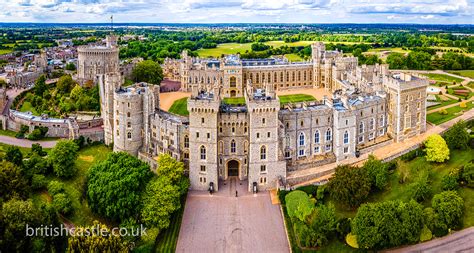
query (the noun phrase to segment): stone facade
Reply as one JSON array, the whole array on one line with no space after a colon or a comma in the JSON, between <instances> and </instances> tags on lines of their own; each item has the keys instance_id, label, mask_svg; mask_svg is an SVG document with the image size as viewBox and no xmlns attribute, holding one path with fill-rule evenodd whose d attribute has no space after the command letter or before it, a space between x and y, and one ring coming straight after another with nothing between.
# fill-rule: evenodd
<instances>
[{"instance_id":1,"label":"stone facade","mask_svg":"<svg viewBox=\"0 0 474 253\"><path fill-rule=\"evenodd\" d=\"M426 111L425 107L427 80L399 73L391 73L386 65L358 66L356 57L343 57L342 52L325 50L324 44L316 43L312 46L313 54L310 62L290 63L281 59L242 60L236 55L227 56L222 59L203 59L190 57L184 51L180 60L167 59L163 68L166 76L174 80L180 80L182 89L192 93L187 103L189 116L185 117L174 115L159 109L159 87L141 83L126 88L121 88L122 79L116 74L105 74L103 78L99 78L106 142L114 144L114 150L125 151L138 156L156 168L156 155L166 152L187 165L192 189L200 190L219 189L219 184L231 177L236 177L247 184L249 192L255 184L258 189L268 189L276 187L278 181L285 181L287 172L305 169L353 157L374 147L397 141L401 141L426 130ZM281 105L276 91L299 88L323 88L332 93L332 97L325 97L322 101L306 102ZM243 97L244 104L226 104L226 97Z\"/></svg>"}]
</instances>

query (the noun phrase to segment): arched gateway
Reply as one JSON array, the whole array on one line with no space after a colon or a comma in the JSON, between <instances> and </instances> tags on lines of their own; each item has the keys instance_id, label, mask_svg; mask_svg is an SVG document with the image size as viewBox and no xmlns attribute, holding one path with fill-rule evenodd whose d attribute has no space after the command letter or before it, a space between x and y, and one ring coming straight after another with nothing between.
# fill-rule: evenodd
<instances>
[{"instance_id":1,"label":"arched gateway","mask_svg":"<svg viewBox=\"0 0 474 253\"><path fill-rule=\"evenodd\" d=\"M240 165L238 161L236 160L231 160L227 162L227 166L228 174L227 172L228 177L234 176L238 177L239 175L239 165Z\"/></svg>"}]
</instances>

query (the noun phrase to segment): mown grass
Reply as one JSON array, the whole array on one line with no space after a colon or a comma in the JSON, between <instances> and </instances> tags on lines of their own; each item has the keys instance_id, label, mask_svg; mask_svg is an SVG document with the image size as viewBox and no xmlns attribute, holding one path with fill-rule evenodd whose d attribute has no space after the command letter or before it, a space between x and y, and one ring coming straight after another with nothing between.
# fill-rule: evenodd
<instances>
[{"instance_id":1,"label":"mown grass","mask_svg":"<svg viewBox=\"0 0 474 253\"><path fill-rule=\"evenodd\" d=\"M290 103L305 102L311 101L315 101L318 100L311 95L305 94L293 94L291 95L284 95L278 96L280 100L280 104L282 105Z\"/></svg>"},{"instance_id":2,"label":"mown grass","mask_svg":"<svg viewBox=\"0 0 474 253\"><path fill-rule=\"evenodd\" d=\"M245 98L243 97L232 97L230 98L224 98L223 101L225 104L232 105L245 105L246 103Z\"/></svg>"},{"instance_id":3,"label":"mown grass","mask_svg":"<svg viewBox=\"0 0 474 253\"><path fill-rule=\"evenodd\" d=\"M186 195L184 195L181 200L181 208L175 212L172 216L170 221L170 225L164 232L159 235L157 239L156 252L163 253L161 252L171 253L175 252L179 235L182 219L185 207Z\"/></svg>"},{"instance_id":4,"label":"mown grass","mask_svg":"<svg viewBox=\"0 0 474 253\"><path fill-rule=\"evenodd\" d=\"M450 83L454 82L459 83L463 81L463 79L461 78L450 76L445 74L429 73L423 73L422 75L427 77L432 80L446 82L450 82Z\"/></svg>"},{"instance_id":5,"label":"mown grass","mask_svg":"<svg viewBox=\"0 0 474 253\"><path fill-rule=\"evenodd\" d=\"M441 114L439 111L431 113L428 114L426 118L427 118L427 121L433 124L438 125L462 115L462 111L467 111L473 108L474 106L471 100L467 102L465 102L467 107L465 108L460 107L460 105L454 106L446 109L447 113L446 115Z\"/></svg>"},{"instance_id":6,"label":"mown grass","mask_svg":"<svg viewBox=\"0 0 474 253\"><path fill-rule=\"evenodd\" d=\"M176 100L175 102L174 102L168 111L171 113L183 116L188 116L189 114L188 110L187 109L187 97Z\"/></svg>"},{"instance_id":7,"label":"mown grass","mask_svg":"<svg viewBox=\"0 0 474 253\"><path fill-rule=\"evenodd\" d=\"M9 130L6 130L0 129L0 135L12 137L15 137L17 133L13 131Z\"/></svg>"},{"instance_id":8,"label":"mown grass","mask_svg":"<svg viewBox=\"0 0 474 253\"><path fill-rule=\"evenodd\" d=\"M21 112L30 112L34 115L39 116L39 114L29 101L24 101L21 106L20 109Z\"/></svg>"},{"instance_id":9,"label":"mown grass","mask_svg":"<svg viewBox=\"0 0 474 253\"><path fill-rule=\"evenodd\" d=\"M299 62L305 60L299 56L300 55L294 54L286 54L285 56L289 61L294 62Z\"/></svg>"},{"instance_id":10,"label":"mown grass","mask_svg":"<svg viewBox=\"0 0 474 253\"><path fill-rule=\"evenodd\" d=\"M457 71L451 70L453 71L447 71L450 73L466 77L473 78L474 78L474 70L455 70Z\"/></svg>"},{"instance_id":11,"label":"mown grass","mask_svg":"<svg viewBox=\"0 0 474 253\"><path fill-rule=\"evenodd\" d=\"M22 153L24 158L28 158L29 157L31 152L31 148L29 148L17 146ZM0 143L0 157L4 155L5 155L6 151L8 147L12 146L13 145L3 144L5 143ZM44 151L48 152L52 149L44 148L43 149Z\"/></svg>"},{"instance_id":12,"label":"mown grass","mask_svg":"<svg viewBox=\"0 0 474 253\"><path fill-rule=\"evenodd\" d=\"M440 103L440 104L428 107L428 108L426 109L431 110L442 107L452 104L457 103L458 101L454 99L451 99L444 101L437 95L435 95L436 97L436 101Z\"/></svg>"},{"instance_id":13,"label":"mown grass","mask_svg":"<svg viewBox=\"0 0 474 253\"><path fill-rule=\"evenodd\" d=\"M215 48L205 49L201 49L197 50L198 55L201 57L221 57L222 55L231 54L244 53L247 51L251 51L251 43L245 43L241 44L237 43L222 43L224 44L220 44Z\"/></svg>"}]
</instances>

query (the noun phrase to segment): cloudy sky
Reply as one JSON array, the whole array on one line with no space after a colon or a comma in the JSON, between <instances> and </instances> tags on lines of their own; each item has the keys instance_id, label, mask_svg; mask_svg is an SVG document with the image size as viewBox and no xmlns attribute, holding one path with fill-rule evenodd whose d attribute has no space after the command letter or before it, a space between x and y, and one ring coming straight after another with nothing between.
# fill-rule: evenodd
<instances>
[{"instance_id":1,"label":"cloudy sky","mask_svg":"<svg viewBox=\"0 0 474 253\"><path fill-rule=\"evenodd\" d=\"M0 0L0 5L3 9L0 13L0 22L54 22L75 23L109 22L110 15L114 15L114 22L197 23L270 23L278 22L285 23L425 23L448 24L474 24L474 0Z\"/></svg>"}]
</instances>

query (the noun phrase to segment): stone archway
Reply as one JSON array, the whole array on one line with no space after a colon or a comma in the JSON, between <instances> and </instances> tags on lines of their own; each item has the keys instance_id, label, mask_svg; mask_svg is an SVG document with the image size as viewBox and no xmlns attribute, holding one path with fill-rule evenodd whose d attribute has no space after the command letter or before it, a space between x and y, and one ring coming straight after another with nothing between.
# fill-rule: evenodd
<instances>
[{"instance_id":1,"label":"stone archway","mask_svg":"<svg viewBox=\"0 0 474 253\"><path fill-rule=\"evenodd\" d=\"M239 175L239 171L240 163L236 160L229 160L227 163L227 176L229 177L233 176L238 177Z\"/></svg>"}]
</instances>

